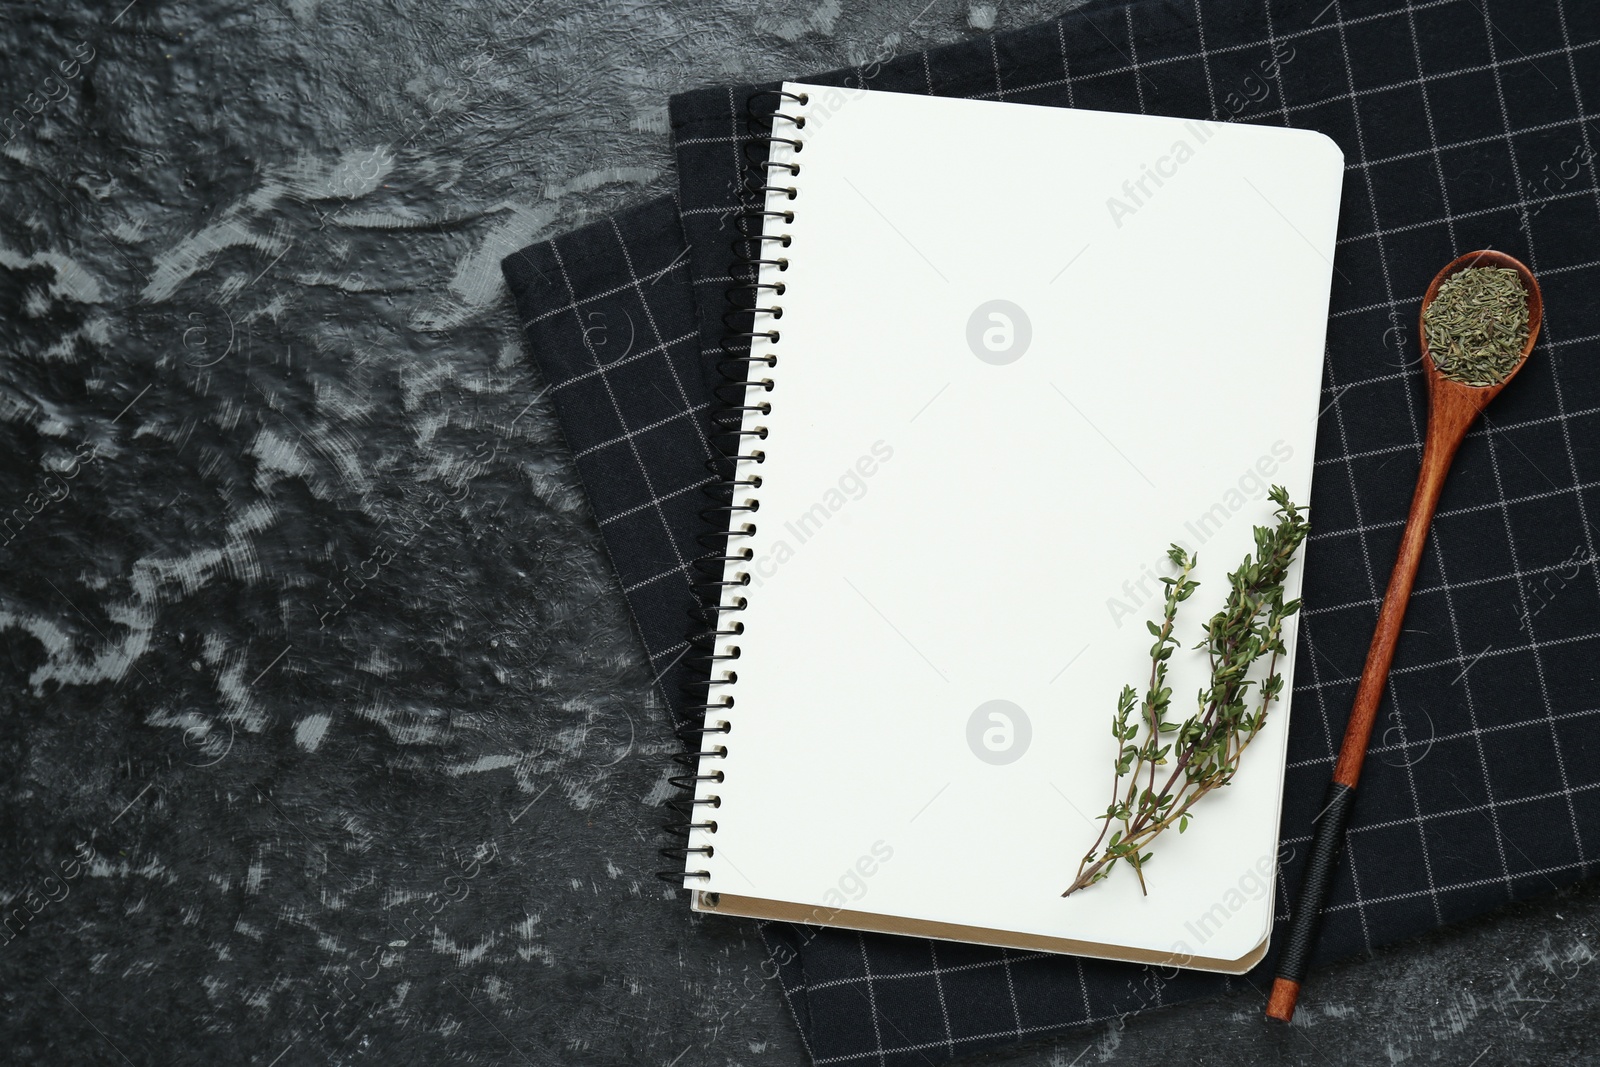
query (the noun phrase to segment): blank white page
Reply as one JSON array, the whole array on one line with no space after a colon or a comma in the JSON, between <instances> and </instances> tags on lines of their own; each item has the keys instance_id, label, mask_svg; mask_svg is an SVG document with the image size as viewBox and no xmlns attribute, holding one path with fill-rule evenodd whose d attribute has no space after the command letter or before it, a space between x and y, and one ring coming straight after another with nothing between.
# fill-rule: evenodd
<instances>
[{"instance_id":1,"label":"blank white page","mask_svg":"<svg viewBox=\"0 0 1600 1067\"><path fill-rule=\"evenodd\" d=\"M1143 691L1169 542L1199 551L1199 589L1180 615L1171 718L1188 717L1206 677L1199 625L1223 603L1227 573L1252 549L1252 526L1270 524L1269 482L1308 502L1343 155L1316 132L786 84L810 100L781 109L807 121L771 158L801 164L798 177L775 171L770 210L794 212L792 223L769 217L767 255L789 264L763 268L763 281L782 283L776 343L755 346L780 358L746 428L766 427L763 464L743 463L741 477L759 473L757 533L732 545L752 549L742 609L722 617L745 628L719 645L737 674L726 734L708 737L727 757L702 760L701 800L720 796L715 831L695 831L692 888L805 906L822 922L838 909L1109 945L1237 960L1269 935L1289 686L1230 786L1201 800L1189 831L1160 838L1142 896L1131 868L1063 900L1112 793L1114 703L1124 683Z\"/></svg>"}]
</instances>

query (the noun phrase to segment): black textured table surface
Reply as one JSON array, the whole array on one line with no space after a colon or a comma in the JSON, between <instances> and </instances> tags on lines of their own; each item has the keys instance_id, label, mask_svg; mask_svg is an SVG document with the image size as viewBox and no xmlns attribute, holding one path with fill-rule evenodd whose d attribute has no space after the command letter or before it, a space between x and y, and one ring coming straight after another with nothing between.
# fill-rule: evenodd
<instances>
[{"instance_id":1,"label":"black textured table surface","mask_svg":"<svg viewBox=\"0 0 1600 1067\"><path fill-rule=\"evenodd\" d=\"M804 1056L750 925L691 917L684 901L653 877L671 737L575 474L517 333L498 262L517 247L671 189L666 96L713 81L751 81L857 63L1055 15L1052 4L631 3L548 0L467 6L137 1L106 6L14 4L1 8L0 313L6 356L0 379L0 628L5 641L0 729L0 1002L9 1063L803 1064ZM982 1059L993 1064L1600 1063L1600 893L1584 888L1319 975L1292 1028L1267 1028L1253 996L1181 1006Z\"/></svg>"}]
</instances>

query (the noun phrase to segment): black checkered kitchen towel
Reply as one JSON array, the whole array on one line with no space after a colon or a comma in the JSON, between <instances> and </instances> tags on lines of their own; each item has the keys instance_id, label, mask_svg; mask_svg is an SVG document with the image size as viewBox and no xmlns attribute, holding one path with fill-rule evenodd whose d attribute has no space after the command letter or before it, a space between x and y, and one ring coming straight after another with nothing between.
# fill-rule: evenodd
<instances>
[{"instance_id":1,"label":"black checkered kitchen towel","mask_svg":"<svg viewBox=\"0 0 1600 1067\"><path fill-rule=\"evenodd\" d=\"M1436 269L1462 251L1492 246L1517 254L1541 276L1546 326L1530 364L1465 442L1434 522L1319 944L1318 959L1350 955L1584 878L1600 856L1600 610L1596 523L1600 510L1600 192L1594 161L1600 138L1600 7L1568 0L1290 3L1232 0L1204 4L1148 1L1127 6L1092 5L1050 23L807 80L891 90L1296 126L1324 131L1344 148L1347 163L1329 333L1289 758L1278 918L1283 919L1337 747L1409 503L1427 414L1415 336L1419 296ZM505 261L506 273L666 699L678 701L703 484L710 369L719 332L747 86L694 92L673 100L681 193L529 248ZM911 939L769 924L764 931L804 1041L816 1062L911 1063L944 1059L1184 998L1240 988L1238 979ZM1243 980L1263 988L1266 966Z\"/></svg>"}]
</instances>

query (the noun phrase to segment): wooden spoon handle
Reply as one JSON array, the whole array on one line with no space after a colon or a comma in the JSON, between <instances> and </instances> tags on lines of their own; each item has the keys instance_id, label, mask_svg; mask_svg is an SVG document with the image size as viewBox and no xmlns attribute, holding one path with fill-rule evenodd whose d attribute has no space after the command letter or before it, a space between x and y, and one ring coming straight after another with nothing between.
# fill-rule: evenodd
<instances>
[{"instance_id":1,"label":"wooden spoon handle","mask_svg":"<svg viewBox=\"0 0 1600 1067\"><path fill-rule=\"evenodd\" d=\"M1380 700L1387 680L1429 528L1449 468L1467 430L1481 408L1481 404L1448 402L1454 398L1446 394L1446 403L1434 403L1417 483L1401 542L1370 645L1341 748L1296 896L1266 1013L1268 1017L1286 1022L1291 1019L1329 891Z\"/></svg>"},{"instance_id":2,"label":"wooden spoon handle","mask_svg":"<svg viewBox=\"0 0 1600 1067\"><path fill-rule=\"evenodd\" d=\"M1429 422L1418 479L1402 540L1381 609L1323 810L1318 817L1311 853L1303 870L1301 893L1293 899L1289 930L1266 1012L1268 1018L1289 1022L1293 1014L1354 801L1354 795L1428 531L1444 481L1459 446L1475 418L1528 361L1542 324L1542 295L1536 278L1524 263L1505 253L1487 249L1459 256L1436 274L1419 307L1420 356L1429 399ZM1528 298L1528 329L1519 362L1495 384L1478 388L1445 378L1430 356L1426 315L1445 282L1459 271L1479 267L1515 270Z\"/></svg>"},{"instance_id":3,"label":"wooden spoon handle","mask_svg":"<svg viewBox=\"0 0 1600 1067\"><path fill-rule=\"evenodd\" d=\"M1371 732L1386 683L1431 522L1450 466L1467 430L1477 413L1477 408L1467 411L1435 411L1424 447L1421 466L1404 532L1375 628L1332 779L1353 789L1359 780Z\"/></svg>"}]
</instances>

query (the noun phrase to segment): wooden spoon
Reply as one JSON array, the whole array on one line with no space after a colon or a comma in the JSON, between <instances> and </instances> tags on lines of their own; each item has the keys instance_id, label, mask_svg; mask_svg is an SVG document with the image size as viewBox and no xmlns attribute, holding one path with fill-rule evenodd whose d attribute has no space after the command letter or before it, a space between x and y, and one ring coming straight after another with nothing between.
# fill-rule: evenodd
<instances>
[{"instance_id":1,"label":"wooden spoon","mask_svg":"<svg viewBox=\"0 0 1600 1067\"><path fill-rule=\"evenodd\" d=\"M1429 527L1452 460L1474 420L1522 368L1537 339L1542 319L1542 298L1536 278L1522 262L1504 253L1484 249L1461 256L1442 269L1429 286L1420 306L1424 314L1437 296L1442 283L1459 271L1472 267L1509 268L1517 271L1528 299L1529 329L1518 363L1502 380L1491 386L1471 386L1446 378L1434 363L1419 313L1421 356L1428 389L1429 417L1419 475L1398 554L1384 598L1326 800L1318 821L1266 1012L1269 1019L1291 1020L1336 862L1379 705L1390 668Z\"/></svg>"}]
</instances>

